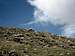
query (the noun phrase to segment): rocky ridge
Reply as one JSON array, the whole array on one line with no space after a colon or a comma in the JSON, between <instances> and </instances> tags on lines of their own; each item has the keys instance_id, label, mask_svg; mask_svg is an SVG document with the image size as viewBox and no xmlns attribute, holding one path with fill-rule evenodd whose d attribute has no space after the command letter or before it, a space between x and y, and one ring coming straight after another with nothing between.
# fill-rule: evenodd
<instances>
[{"instance_id":1,"label":"rocky ridge","mask_svg":"<svg viewBox=\"0 0 75 56\"><path fill-rule=\"evenodd\" d=\"M12 27L13 28L9 27L7 27L3 28L5 27L0 27L0 56L75 56L75 39L73 38L68 38L65 36L61 36L46 32L41 32L35 31L32 29L23 29Z\"/></svg>"}]
</instances>

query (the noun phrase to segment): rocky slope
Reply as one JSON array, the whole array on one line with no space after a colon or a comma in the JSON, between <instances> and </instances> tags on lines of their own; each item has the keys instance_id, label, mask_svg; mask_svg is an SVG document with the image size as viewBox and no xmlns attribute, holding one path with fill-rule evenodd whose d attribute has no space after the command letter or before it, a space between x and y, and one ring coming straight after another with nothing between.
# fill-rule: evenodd
<instances>
[{"instance_id":1,"label":"rocky slope","mask_svg":"<svg viewBox=\"0 0 75 56\"><path fill-rule=\"evenodd\" d=\"M65 36L61 36L55 35L51 33L45 32L38 32L31 29L27 29L13 28L8 28L0 27L0 56L75 56L75 39L73 38L66 38Z\"/></svg>"}]
</instances>

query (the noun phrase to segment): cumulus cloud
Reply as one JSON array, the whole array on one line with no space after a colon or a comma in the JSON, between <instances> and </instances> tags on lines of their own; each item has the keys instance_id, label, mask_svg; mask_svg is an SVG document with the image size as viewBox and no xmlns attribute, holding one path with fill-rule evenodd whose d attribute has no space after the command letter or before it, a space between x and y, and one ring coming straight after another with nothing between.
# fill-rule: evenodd
<instances>
[{"instance_id":1,"label":"cumulus cloud","mask_svg":"<svg viewBox=\"0 0 75 56\"><path fill-rule=\"evenodd\" d=\"M55 25L64 25L63 28L64 30L62 34L69 35L73 35L75 32L75 0L28 0L28 1L31 5L35 7L34 16L34 17L36 21L45 22L45 23L49 22Z\"/></svg>"}]
</instances>

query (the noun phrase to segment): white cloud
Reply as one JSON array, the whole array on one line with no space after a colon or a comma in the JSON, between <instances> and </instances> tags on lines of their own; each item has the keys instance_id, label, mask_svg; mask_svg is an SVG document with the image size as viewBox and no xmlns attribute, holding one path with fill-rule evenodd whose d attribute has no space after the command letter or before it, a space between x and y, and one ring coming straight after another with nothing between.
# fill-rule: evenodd
<instances>
[{"instance_id":1,"label":"white cloud","mask_svg":"<svg viewBox=\"0 0 75 56\"><path fill-rule=\"evenodd\" d=\"M66 25L65 27L64 25L64 30L63 34L68 36L73 36L74 35L75 37L75 25ZM65 33L66 34L64 34L64 33Z\"/></svg>"},{"instance_id":2,"label":"white cloud","mask_svg":"<svg viewBox=\"0 0 75 56\"><path fill-rule=\"evenodd\" d=\"M67 35L71 35L75 33L75 24L74 26L75 22L75 0L28 0L29 3L33 6L35 6L34 16L36 21L45 22L45 23L50 22L55 25L64 25L64 28L63 26L64 30L64 33L63 34Z\"/></svg>"}]
</instances>

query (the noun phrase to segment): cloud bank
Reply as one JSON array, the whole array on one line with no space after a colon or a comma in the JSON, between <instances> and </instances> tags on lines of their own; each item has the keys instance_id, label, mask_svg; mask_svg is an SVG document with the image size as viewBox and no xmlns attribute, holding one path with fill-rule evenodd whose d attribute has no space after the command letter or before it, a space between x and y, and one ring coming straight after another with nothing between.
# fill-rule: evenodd
<instances>
[{"instance_id":1,"label":"cloud bank","mask_svg":"<svg viewBox=\"0 0 75 56\"><path fill-rule=\"evenodd\" d=\"M46 23L49 22L53 24L54 25L65 25L61 28L64 29L63 33L62 34L70 36L70 35L74 35L75 31L75 0L28 0L28 1L31 5L35 7L34 16L34 17L36 21L40 21L42 24L42 22Z\"/></svg>"}]
</instances>

